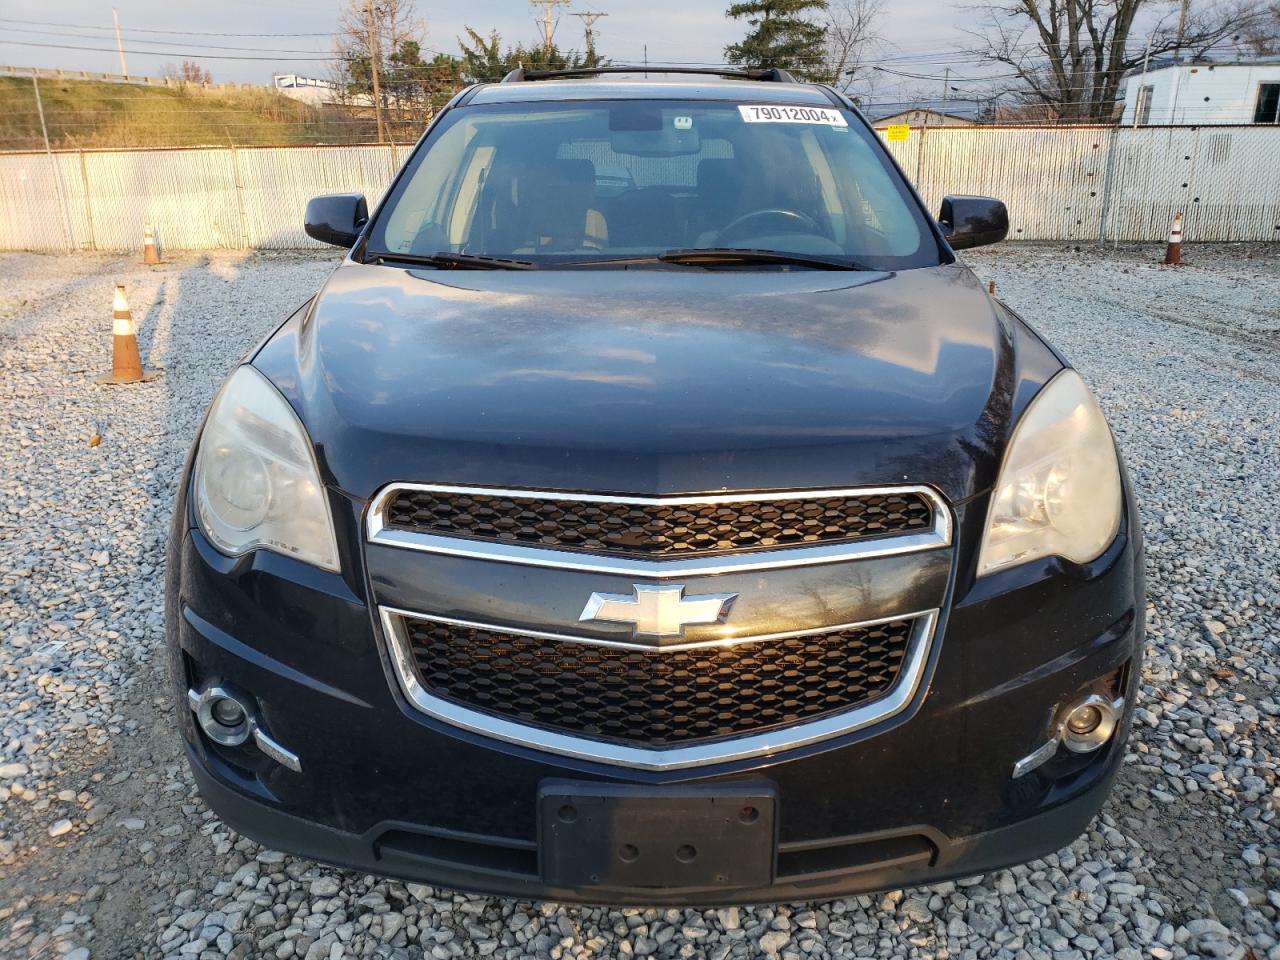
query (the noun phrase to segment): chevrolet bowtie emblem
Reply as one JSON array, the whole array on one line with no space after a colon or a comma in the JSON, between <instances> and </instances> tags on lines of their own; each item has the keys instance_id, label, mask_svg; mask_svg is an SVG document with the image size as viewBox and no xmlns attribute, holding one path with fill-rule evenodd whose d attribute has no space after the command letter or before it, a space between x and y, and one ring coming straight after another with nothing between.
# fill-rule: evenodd
<instances>
[{"instance_id":1,"label":"chevrolet bowtie emblem","mask_svg":"<svg viewBox=\"0 0 1280 960\"><path fill-rule=\"evenodd\" d=\"M737 594L719 594L684 596L684 585L638 585L633 585L633 595L601 593L592 593L582 612L579 621L599 621L631 624L636 637L656 639L683 637L685 626L723 622Z\"/></svg>"}]
</instances>

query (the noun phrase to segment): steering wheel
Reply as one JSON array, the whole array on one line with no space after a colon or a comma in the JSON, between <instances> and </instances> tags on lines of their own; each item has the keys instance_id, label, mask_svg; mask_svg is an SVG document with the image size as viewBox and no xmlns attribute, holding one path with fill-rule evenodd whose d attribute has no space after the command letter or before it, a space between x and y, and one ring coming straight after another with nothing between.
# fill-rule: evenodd
<instances>
[{"instance_id":1,"label":"steering wheel","mask_svg":"<svg viewBox=\"0 0 1280 960\"><path fill-rule=\"evenodd\" d=\"M753 232L759 232L759 228L750 231L743 228L759 220L763 221L772 220L779 221L783 225L783 232L804 232L822 235L821 227L812 217L797 211L781 208L763 208L748 212L737 217L718 232L717 243L726 245L729 238L739 234L748 235Z\"/></svg>"}]
</instances>

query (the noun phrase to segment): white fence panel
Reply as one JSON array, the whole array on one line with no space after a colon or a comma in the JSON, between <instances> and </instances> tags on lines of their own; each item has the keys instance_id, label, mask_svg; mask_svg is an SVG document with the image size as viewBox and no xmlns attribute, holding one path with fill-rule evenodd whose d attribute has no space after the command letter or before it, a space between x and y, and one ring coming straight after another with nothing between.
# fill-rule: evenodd
<instances>
[{"instance_id":1,"label":"white fence panel","mask_svg":"<svg viewBox=\"0 0 1280 960\"><path fill-rule=\"evenodd\" d=\"M998 196L1010 206L1012 240L1164 240L1175 212L1185 212L1184 240L1280 240L1280 129L1272 127L1128 128L1104 127L913 127L907 140L886 144L934 213L947 192ZM305 203L313 194L361 191L374 205L409 152L406 146L364 145L327 147L211 148L66 152L49 157L42 153L0 154L0 249L137 251L146 225L152 224L163 249L269 248L278 249L317 247L301 230Z\"/></svg>"},{"instance_id":2,"label":"white fence panel","mask_svg":"<svg viewBox=\"0 0 1280 960\"><path fill-rule=\"evenodd\" d=\"M48 155L41 153L0 154L0 249L68 250L78 247L90 234L84 216L82 181L77 154L54 154L52 164Z\"/></svg>"},{"instance_id":3,"label":"white fence panel","mask_svg":"<svg viewBox=\"0 0 1280 960\"><path fill-rule=\"evenodd\" d=\"M408 151L386 145L370 146L258 148L237 150L237 159L250 247L278 249L320 247L324 245L307 238L303 228L306 203L313 196L324 193L364 193L372 210Z\"/></svg>"},{"instance_id":4,"label":"white fence panel","mask_svg":"<svg viewBox=\"0 0 1280 960\"><path fill-rule=\"evenodd\" d=\"M1108 215L1107 236L1123 240L1150 239L1165 231L1178 211L1185 213L1184 238L1188 240L1280 240L1280 129L1261 127L1140 128L1120 130L1113 177L1113 194Z\"/></svg>"},{"instance_id":5,"label":"white fence panel","mask_svg":"<svg viewBox=\"0 0 1280 960\"><path fill-rule=\"evenodd\" d=\"M944 194L984 194L1005 200L1010 212L1010 238L1030 240L1093 240L1098 238L1107 156L1112 130L1104 128L1020 128L936 127L920 137L920 176L918 186L930 210L936 214Z\"/></svg>"},{"instance_id":6,"label":"white fence panel","mask_svg":"<svg viewBox=\"0 0 1280 960\"><path fill-rule=\"evenodd\" d=\"M92 245L101 250L139 250L145 226L151 223L161 246L173 249L241 248L245 246L237 197L232 150L204 148L177 150L93 152L85 155L94 233Z\"/></svg>"}]
</instances>

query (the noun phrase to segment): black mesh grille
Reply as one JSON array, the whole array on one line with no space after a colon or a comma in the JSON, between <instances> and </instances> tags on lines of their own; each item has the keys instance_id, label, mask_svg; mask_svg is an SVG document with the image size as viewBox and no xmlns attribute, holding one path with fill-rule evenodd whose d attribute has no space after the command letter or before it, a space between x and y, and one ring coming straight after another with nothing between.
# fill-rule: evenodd
<instances>
[{"instance_id":1,"label":"black mesh grille","mask_svg":"<svg viewBox=\"0 0 1280 960\"><path fill-rule=\"evenodd\" d=\"M747 500L727 504L655 505L586 502L569 498L555 500L474 493L443 493L404 489L391 498L385 518L389 527L426 533L630 557L665 558L850 541L928 529L933 523L931 501L915 492L818 497L800 495L788 500Z\"/></svg>"},{"instance_id":2,"label":"black mesh grille","mask_svg":"<svg viewBox=\"0 0 1280 960\"><path fill-rule=\"evenodd\" d=\"M900 672L909 644L913 621L905 619L874 626L808 636L684 650L635 650L549 640L407 618L406 633L421 684L435 696L529 725L635 745L662 746L755 733L855 707L887 694Z\"/></svg>"}]
</instances>

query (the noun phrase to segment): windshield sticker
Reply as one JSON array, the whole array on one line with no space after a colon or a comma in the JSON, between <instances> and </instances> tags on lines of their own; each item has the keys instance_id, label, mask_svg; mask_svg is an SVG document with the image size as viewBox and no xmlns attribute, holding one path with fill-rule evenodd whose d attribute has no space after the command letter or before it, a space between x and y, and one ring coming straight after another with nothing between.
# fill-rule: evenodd
<instances>
[{"instance_id":1,"label":"windshield sticker","mask_svg":"<svg viewBox=\"0 0 1280 960\"><path fill-rule=\"evenodd\" d=\"M739 105L738 108L744 121L750 123L796 123L819 124L837 127L847 127L847 120L839 110L825 108L766 105Z\"/></svg>"}]
</instances>

